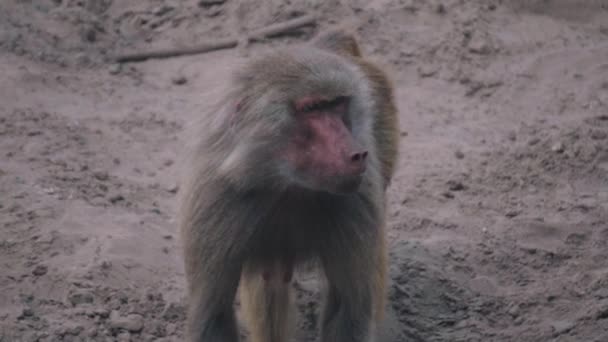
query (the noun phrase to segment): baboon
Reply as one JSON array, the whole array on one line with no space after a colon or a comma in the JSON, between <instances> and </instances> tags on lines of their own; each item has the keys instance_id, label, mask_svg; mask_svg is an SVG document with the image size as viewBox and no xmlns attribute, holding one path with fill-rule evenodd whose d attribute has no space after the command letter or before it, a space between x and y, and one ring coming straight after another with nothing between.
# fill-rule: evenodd
<instances>
[{"instance_id":1,"label":"baboon","mask_svg":"<svg viewBox=\"0 0 608 342\"><path fill-rule=\"evenodd\" d=\"M354 36L344 30L333 30L308 43L276 50L246 63L234 72L229 88L218 107L206 115L207 120L201 129L183 189L180 220L188 285L188 312L187 335L191 342L236 342L239 338L233 300L239 291L245 321L252 342L283 342L289 339L292 302L291 285L295 266L314 259L326 277L325 297L320 324L322 342L343 342L372 341L375 328L383 316L387 270L387 252L385 244L385 191L392 178L397 157L398 135L397 113L389 80L377 66L364 59Z\"/></svg>"}]
</instances>

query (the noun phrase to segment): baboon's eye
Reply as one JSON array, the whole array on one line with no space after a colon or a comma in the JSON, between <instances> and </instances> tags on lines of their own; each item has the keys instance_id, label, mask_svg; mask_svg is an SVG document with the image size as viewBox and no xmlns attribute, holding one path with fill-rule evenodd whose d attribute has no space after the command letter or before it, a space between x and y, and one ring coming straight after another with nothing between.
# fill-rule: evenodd
<instances>
[{"instance_id":1,"label":"baboon's eye","mask_svg":"<svg viewBox=\"0 0 608 342\"><path fill-rule=\"evenodd\" d=\"M323 99L319 99L311 101L307 101L306 103L299 106L298 110L302 112L328 111L336 110L338 107L347 103L349 98L346 96L338 96L330 100Z\"/></svg>"}]
</instances>

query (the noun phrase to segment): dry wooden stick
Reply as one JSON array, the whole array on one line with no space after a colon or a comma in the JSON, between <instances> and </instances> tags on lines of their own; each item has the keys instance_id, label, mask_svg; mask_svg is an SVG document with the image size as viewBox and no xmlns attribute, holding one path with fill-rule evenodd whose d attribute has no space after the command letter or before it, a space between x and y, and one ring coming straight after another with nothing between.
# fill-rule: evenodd
<instances>
[{"instance_id":1,"label":"dry wooden stick","mask_svg":"<svg viewBox=\"0 0 608 342\"><path fill-rule=\"evenodd\" d=\"M166 58L187 55L199 54L209 52L216 50L232 48L237 47L239 39L235 38L226 38L202 44L198 46L182 48L174 48L145 52L138 52L119 55L113 59L117 62L137 62L146 60L152 58ZM256 40L281 34L302 26L313 24L316 19L313 15L306 15L285 22L273 24L263 28L254 31L246 37L246 41Z\"/></svg>"}]
</instances>

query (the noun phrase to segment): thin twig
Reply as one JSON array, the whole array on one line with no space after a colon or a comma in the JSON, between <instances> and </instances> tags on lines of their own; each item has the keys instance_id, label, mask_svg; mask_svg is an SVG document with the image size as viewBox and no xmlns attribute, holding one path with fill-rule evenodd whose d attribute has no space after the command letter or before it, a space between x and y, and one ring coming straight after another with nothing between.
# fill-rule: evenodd
<instances>
[{"instance_id":1,"label":"thin twig","mask_svg":"<svg viewBox=\"0 0 608 342\"><path fill-rule=\"evenodd\" d=\"M166 58L204 53L222 49L235 48L238 44L239 38L225 38L219 40L213 41L192 47L178 48L172 48L161 50L142 52L128 53L115 56L114 60L121 63L128 62L138 62L153 58ZM245 37L246 42L257 40L282 34L297 28L315 23L316 18L312 15L306 15L285 22L273 24L263 28L254 31Z\"/></svg>"}]
</instances>

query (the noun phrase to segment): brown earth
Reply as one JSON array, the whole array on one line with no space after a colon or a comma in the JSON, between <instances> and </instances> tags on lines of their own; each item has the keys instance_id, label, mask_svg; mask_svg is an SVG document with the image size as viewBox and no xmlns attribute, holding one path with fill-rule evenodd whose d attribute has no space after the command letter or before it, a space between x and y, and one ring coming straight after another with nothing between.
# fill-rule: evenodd
<instances>
[{"instance_id":1,"label":"brown earth","mask_svg":"<svg viewBox=\"0 0 608 342\"><path fill-rule=\"evenodd\" d=\"M179 341L183 338L184 276L175 221L178 166L190 122L200 114L236 62L273 46L302 42L334 23L348 23L358 30L365 51L387 65L396 84L403 139L398 173L389 191L391 261L390 312L381 341L608 341L608 0L470 0L242 1L144 0L2 0L0 8L0 341ZM261 27L303 14L319 15L318 26L244 47L194 56L121 65L109 63L113 53L170 46L185 46ZM318 293L315 277L302 276L297 283L300 314L298 340L313 340L317 325Z\"/></svg>"}]
</instances>

